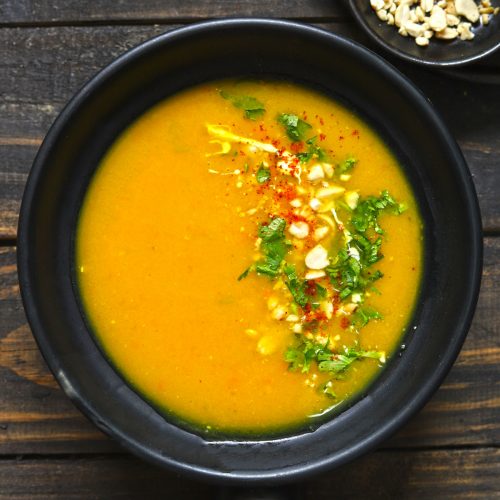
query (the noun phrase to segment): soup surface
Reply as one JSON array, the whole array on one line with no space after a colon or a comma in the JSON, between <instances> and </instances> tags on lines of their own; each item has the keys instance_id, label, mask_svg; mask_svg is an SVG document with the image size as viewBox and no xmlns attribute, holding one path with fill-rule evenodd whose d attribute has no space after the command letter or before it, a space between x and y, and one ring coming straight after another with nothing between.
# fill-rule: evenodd
<instances>
[{"instance_id":1,"label":"soup surface","mask_svg":"<svg viewBox=\"0 0 500 500\"><path fill-rule=\"evenodd\" d=\"M360 393L394 354L409 320L418 293L422 256L422 227L414 197L393 156L378 136L357 116L322 94L285 82L222 81L192 88L161 102L138 119L118 139L101 162L84 200L76 236L76 266L83 307L102 347L124 378L156 406L199 429L243 433L267 433L302 425Z\"/></svg>"}]
</instances>

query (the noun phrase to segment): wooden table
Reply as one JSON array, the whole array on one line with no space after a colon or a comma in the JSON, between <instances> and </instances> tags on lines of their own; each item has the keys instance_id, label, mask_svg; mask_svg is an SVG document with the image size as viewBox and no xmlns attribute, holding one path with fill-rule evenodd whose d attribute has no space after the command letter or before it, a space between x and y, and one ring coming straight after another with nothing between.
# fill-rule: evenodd
<instances>
[{"instance_id":1,"label":"wooden table","mask_svg":"<svg viewBox=\"0 0 500 500\"><path fill-rule=\"evenodd\" d=\"M138 498L203 499L216 497L216 488L155 468L131 456L89 423L69 401L52 377L38 351L23 313L16 273L16 227L21 195L33 159L46 131L67 100L89 77L123 51L153 36L185 24L209 18L235 16L283 17L308 22L368 43L338 0L233 0L150 0L142 3L135 0L54 1L0 0L0 423L0 498L103 498ZM473 174L483 214L485 254L482 289L475 318L463 350L442 387L417 417L376 451L350 465L294 486L300 498L313 499L348 498L500 498L500 266L500 87L461 80L396 63L420 87L443 116L461 146ZM478 75L500 75L499 57L476 69Z\"/></svg>"}]
</instances>

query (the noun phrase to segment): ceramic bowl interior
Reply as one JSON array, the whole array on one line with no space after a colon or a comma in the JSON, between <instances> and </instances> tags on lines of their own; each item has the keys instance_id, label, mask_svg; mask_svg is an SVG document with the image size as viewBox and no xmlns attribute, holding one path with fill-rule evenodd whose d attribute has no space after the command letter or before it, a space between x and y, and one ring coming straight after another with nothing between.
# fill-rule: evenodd
<instances>
[{"instance_id":1,"label":"ceramic bowl interior","mask_svg":"<svg viewBox=\"0 0 500 500\"><path fill-rule=\"evenodd\" d=\"M471 41L464 41L457 38L450 41L434 40L426 47L421 47L416 44L414 38L399 36L397 27L388 25L377 17L368 0L346 0L358 24L362 27L369 37L385 50L398 57L411 62L428 66L443 67L459 66L477 62L491 55L500 48L500 15L492 16L488 25L473 27L475 38Z\"/></svg>"},{"instance_id":2,"label":"ceramic bowl interior","mask_svg":"<svg viewBox=\"0 0 500 500\"><path fill-rule=\"evenodd\" d=\"M45 139L31 171L21 209L18 261L22 294L29 322L45 359L68 396L99 427L135 453L154 463L201 478L237 483L273 483L287 481L342 464L373 448L408 420L431 396L456 358L470 324L478 292L481 267L481 227L477 201L470 175L458 147L423 95L410 82L379 57L352 42L318 29L289 22L245 19L210 22L191 26L160 36L123 55L91 80L64 109ZM261 438L242 440L198 435L165 418L129 387L109 363L96 344L81 312L73 277L73 242L76 222L86 188L103 154L124 128L156 102L186 87L210 80L241 76L288 79L316 88L340 100L362 115L392 147L415 191L425 223L425 269L419 305L403 341L407 348L392 360L386 370L352 407L315 429L306 429L277 439Z\"/></svg>"}]
</instances>

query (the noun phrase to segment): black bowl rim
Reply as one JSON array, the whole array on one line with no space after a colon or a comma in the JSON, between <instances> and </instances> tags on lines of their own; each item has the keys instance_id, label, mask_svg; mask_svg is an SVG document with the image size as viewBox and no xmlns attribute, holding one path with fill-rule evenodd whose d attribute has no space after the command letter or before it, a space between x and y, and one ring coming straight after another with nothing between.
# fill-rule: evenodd
<instances>
[{"instance_id":1,"label":"black bowl rim","mask_svg":"<svg viewBox=\"0 0 500 500\"><path fill-rule=\"evenodd\" d=\"M345 464L373 449L397 430L422 408L442 382L457 357L471 324L479 293L482 269L482 230L479 204L472 179L464 158L456 142L439 116L423 93L406 77L381 57L358 43L333 33L305 24L291 21L254 18L233 18L221 20L210 20L179 28L152 38L125 52L92 77L74 96L63 109L49 130L39 150L29 174L21 206L18 227L18 242L17 259L22 300L31 329L42 354L52 372L64 391L95 425L140 457L152 463L173 469L198 479L235 484L275 484L289 482ZM79 393L75 393L52 351L50 343L44 331L29 278L29 260L30 252L28 241L36 187L45 170L47 157L56 140L64 131L73 115L91 93L130 62L145 55L151 48L206 31L210 32L225 27L249 27L282 28L301 31L322 40L334 42L357 52L360 58L377 66L380 71L391 79L398 88L423 108L429 121L434 123L436 132L448 145L455 161L452 165L457 179L464 189L472 234L471 251L470 286L463 301L464 307L460 320L461 328L454 336L449 346L432 376L413 397L411 404L401 409L394 417L379 428L377 432L348 450L314 462L258 472L238 471L225 472L178 461L174 458L161 456L149 447L133 440L109 423L105 415L98 414Z\"/></svg>"},{"instance_id":2,"label":"black bowl rim","mask_svg":"<svg viewBox=\"0 0 500 500\"><path fill-rule=\"evenodd\" d=\"M350 9L357 23L371 39L392 54L409 62L432 68L447 68L463 66L480 61L481 59L485 58L500 49L500 42L493 45L488 49L471 56L440 61L426 59L425 57L419 57L413 56L402 50L401 51L385 41L385 39L372 30L365 18L359 11L353 0L345 0Z\"/></svg>"}]
</instances>

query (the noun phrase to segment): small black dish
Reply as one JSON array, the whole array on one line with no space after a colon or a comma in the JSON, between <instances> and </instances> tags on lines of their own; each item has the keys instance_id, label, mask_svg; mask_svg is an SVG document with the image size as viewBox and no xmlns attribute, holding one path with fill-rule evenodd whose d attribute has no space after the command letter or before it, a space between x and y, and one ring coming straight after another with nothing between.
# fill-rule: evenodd
<instances>
[{"instance_id":1,"label":"small black dish","mask_svg":"<svg viewBox=\"0 0 500 500\"><path fill-rule=\"evenodd\" d=\"M477 62L486 58L500 48L500 15L491 16L488 26L479 26L472 29L476 37L470 41L463 41L459 39L448 41L431 39L430 44L426 47L419 47L411 36L405 37L398 34L398 29L394 26L390 26L379 19L370 4L370 0L345 0L357 22L370 38L382 48L393 55L410 62L430 67L441 68L448 68L461 66Z\"/></svg>"},{"instance_id":2,"label":"small black dish","mask_svg":"<svg viewBox=\"0 0 500 500\"><path fill-rule=\"evenodd\" d=\"M100 428L136 454L156 464L203 479L236 484L267 484L288 481L341 465L376 447L417 412L439 386L458 354L469 327L479 292L482 261L482 241L480 215L472 180L460 150L431 105L412 83L381 58L355 43L319 29L285 21L238 19L195 24L157 37L122 55L84 86L61 113L44 140L30 173L21 208L18 237L19 280L27 317L44 358L67 395ZM132 389L112 367L97 346L81 312L72 273L74 264L73 238L82 198L101 157L123 129L154 103L186 87L210 80L241 76L288 79L316 88L341 100L361 115L379 132L397 154L417 196L425 224L425 268L419 303L403 341L407 348L391 360L381 376L352 407L314 429L305 429L285 437L241 440L233 438L210 438L182 428L165 418Z\"/></svg>"}]
</instances>

